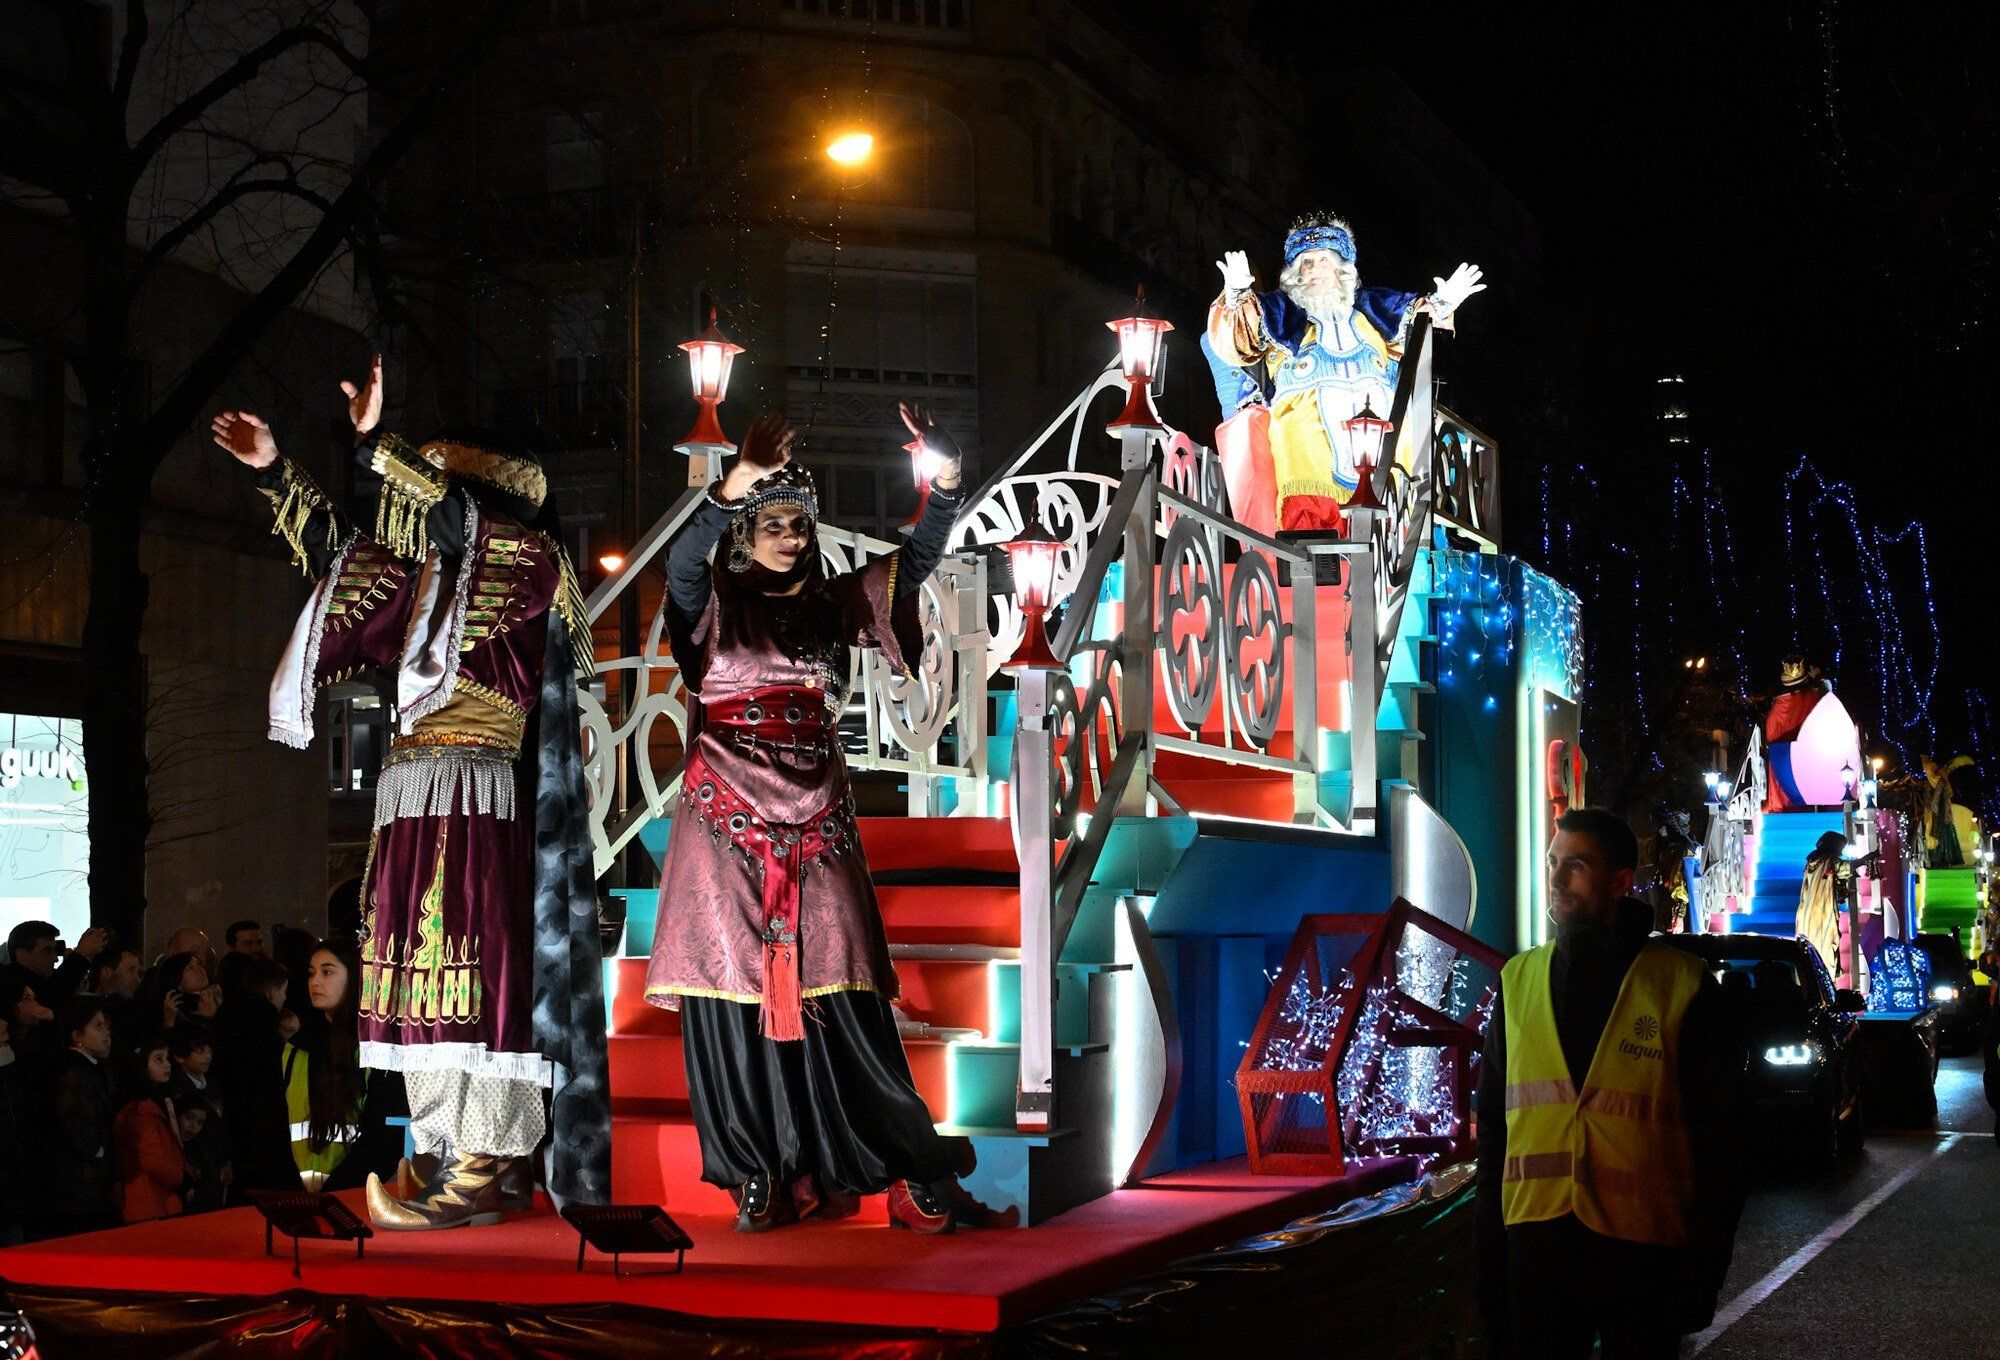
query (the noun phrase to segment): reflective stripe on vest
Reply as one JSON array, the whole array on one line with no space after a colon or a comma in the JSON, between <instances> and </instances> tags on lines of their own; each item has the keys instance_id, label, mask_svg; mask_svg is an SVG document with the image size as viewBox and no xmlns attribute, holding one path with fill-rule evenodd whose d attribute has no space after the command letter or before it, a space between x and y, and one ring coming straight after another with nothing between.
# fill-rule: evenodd
<instances>
[{"instance_id":1,"label":"reflective stripe on vest","mask_svg":"<svg viewBox=\"0 0 2000 1360\"><path fill-rule=\"evenodd\" d=\"M1505 1007L1507 1156L1500 1196L1507 1224L1541 1221L1572 1214L1593 1231L1625 1240L1674 1246L1686 1242L1686 1210L1691 1184L1691 1161L1679 1098L1679 1037L1686 1010L1701 987L1704 970L1698 959L1662 943L1649 942L1629 968L1580 1090L1568 1070L1554 1021L1550 981L1552 943L1512 958L1501 972Z\"/></svg>"}]
</instances>

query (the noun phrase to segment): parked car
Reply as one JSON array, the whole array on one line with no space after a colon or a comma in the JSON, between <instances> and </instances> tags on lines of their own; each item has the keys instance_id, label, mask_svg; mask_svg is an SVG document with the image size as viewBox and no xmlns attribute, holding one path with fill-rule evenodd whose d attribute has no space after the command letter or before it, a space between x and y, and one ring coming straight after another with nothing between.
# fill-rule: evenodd
<instances>
[{"instance_id":1,"label":"parked car","mask_svg":"<svg viewBox=\"0 0 2000 1360\"><path fill-rule=\"evenodd\" d=\"M1804 939L1746 934L1677 934L1658 937L1706 962L1738 1016L1746 1051L1746 1096L1752 1111L1750 1131L1754 1143L1773 1151L1797 1151L1811 1166L1826 1167L1862 1143L1861 1077L1857 1043L1865 999L1851 989L1836 989L1816 951Z\"/></svg>"},{"instance_id":2,"label":"parked car","mask_svg":"<svg viewBox=\"0 0 2000 1360\"><path fill-rule=\"evenodd\" d=\"M1915 935L1912 943L1925 954L1932 967L1929 1000L1938 1010L1938 1051L1946 1055L1976 1052L1987 1026L1989 1006L1987 988L1975 985L1972 966L1955 937L1944 933Z\"/></svg>"}]
</instances>

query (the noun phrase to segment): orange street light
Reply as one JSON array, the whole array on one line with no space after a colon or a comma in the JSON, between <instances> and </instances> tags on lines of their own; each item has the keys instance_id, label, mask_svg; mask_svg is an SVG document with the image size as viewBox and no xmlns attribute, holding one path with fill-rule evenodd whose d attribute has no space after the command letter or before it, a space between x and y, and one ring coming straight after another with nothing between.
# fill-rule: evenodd
<instances>
[{"instance_id":1,"label":"orange street light","mask_svg":"<svg viewBox=\"0 0 2000 1360\"><path fill-rule=\"evenodd\" d=\"M858 129L847 129L833 135L826 144L825 153L830 160L843 167L850 168L862 165L872 157L875 141L873 134L867 131Z\"/></svg>"}]
</instances>

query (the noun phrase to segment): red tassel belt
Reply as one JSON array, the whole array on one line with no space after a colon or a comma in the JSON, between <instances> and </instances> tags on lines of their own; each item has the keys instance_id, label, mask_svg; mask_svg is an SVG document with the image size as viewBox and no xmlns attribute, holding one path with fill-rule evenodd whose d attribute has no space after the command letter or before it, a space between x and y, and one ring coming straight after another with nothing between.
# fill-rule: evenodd
<instances>
[{"instance_id":1,"label":"red tassel belt","mask_svg":"<svg viewBox=\"0 0 2000 1360\"><path fill-rule=\"evenodd\" d=\"M798 948L798 930L803 876L809 863L821 858L836 858L857 843L851 795L838 794L814 817L793 826L763 821L751 804L719 777L697 749L689 758L682 784L682 804L715 839L725 837L762 871L763 952L762 1033L775 1041L804 1039Z\"/></svg>"}]
</instances>

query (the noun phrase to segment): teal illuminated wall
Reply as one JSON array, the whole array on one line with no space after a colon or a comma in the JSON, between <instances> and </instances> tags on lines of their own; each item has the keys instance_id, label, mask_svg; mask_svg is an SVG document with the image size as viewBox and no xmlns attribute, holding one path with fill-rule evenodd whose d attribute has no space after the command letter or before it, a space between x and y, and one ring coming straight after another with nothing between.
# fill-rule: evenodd
<instances>
[{"instance_id":1,"label":"teal illuminated wall","mask_svg":"<svg viewBox=\"0 0 2000 1360\"><path fill-rule=\"evenodd\" d=\"M1582 661L1580 606L1573 592L1514 558L1433 547L1421 556L1415 589L1424 604L1405 613L1403 645L1431 640L1427 676L1434 689L1426 715L1421 790L1465 842L1478 878L1472 932L1500 949L1513 950L1535 944L1547 804L1544 773L1547 742L1567 729L1581 695Z\"/></svg>"}]
</instances>

